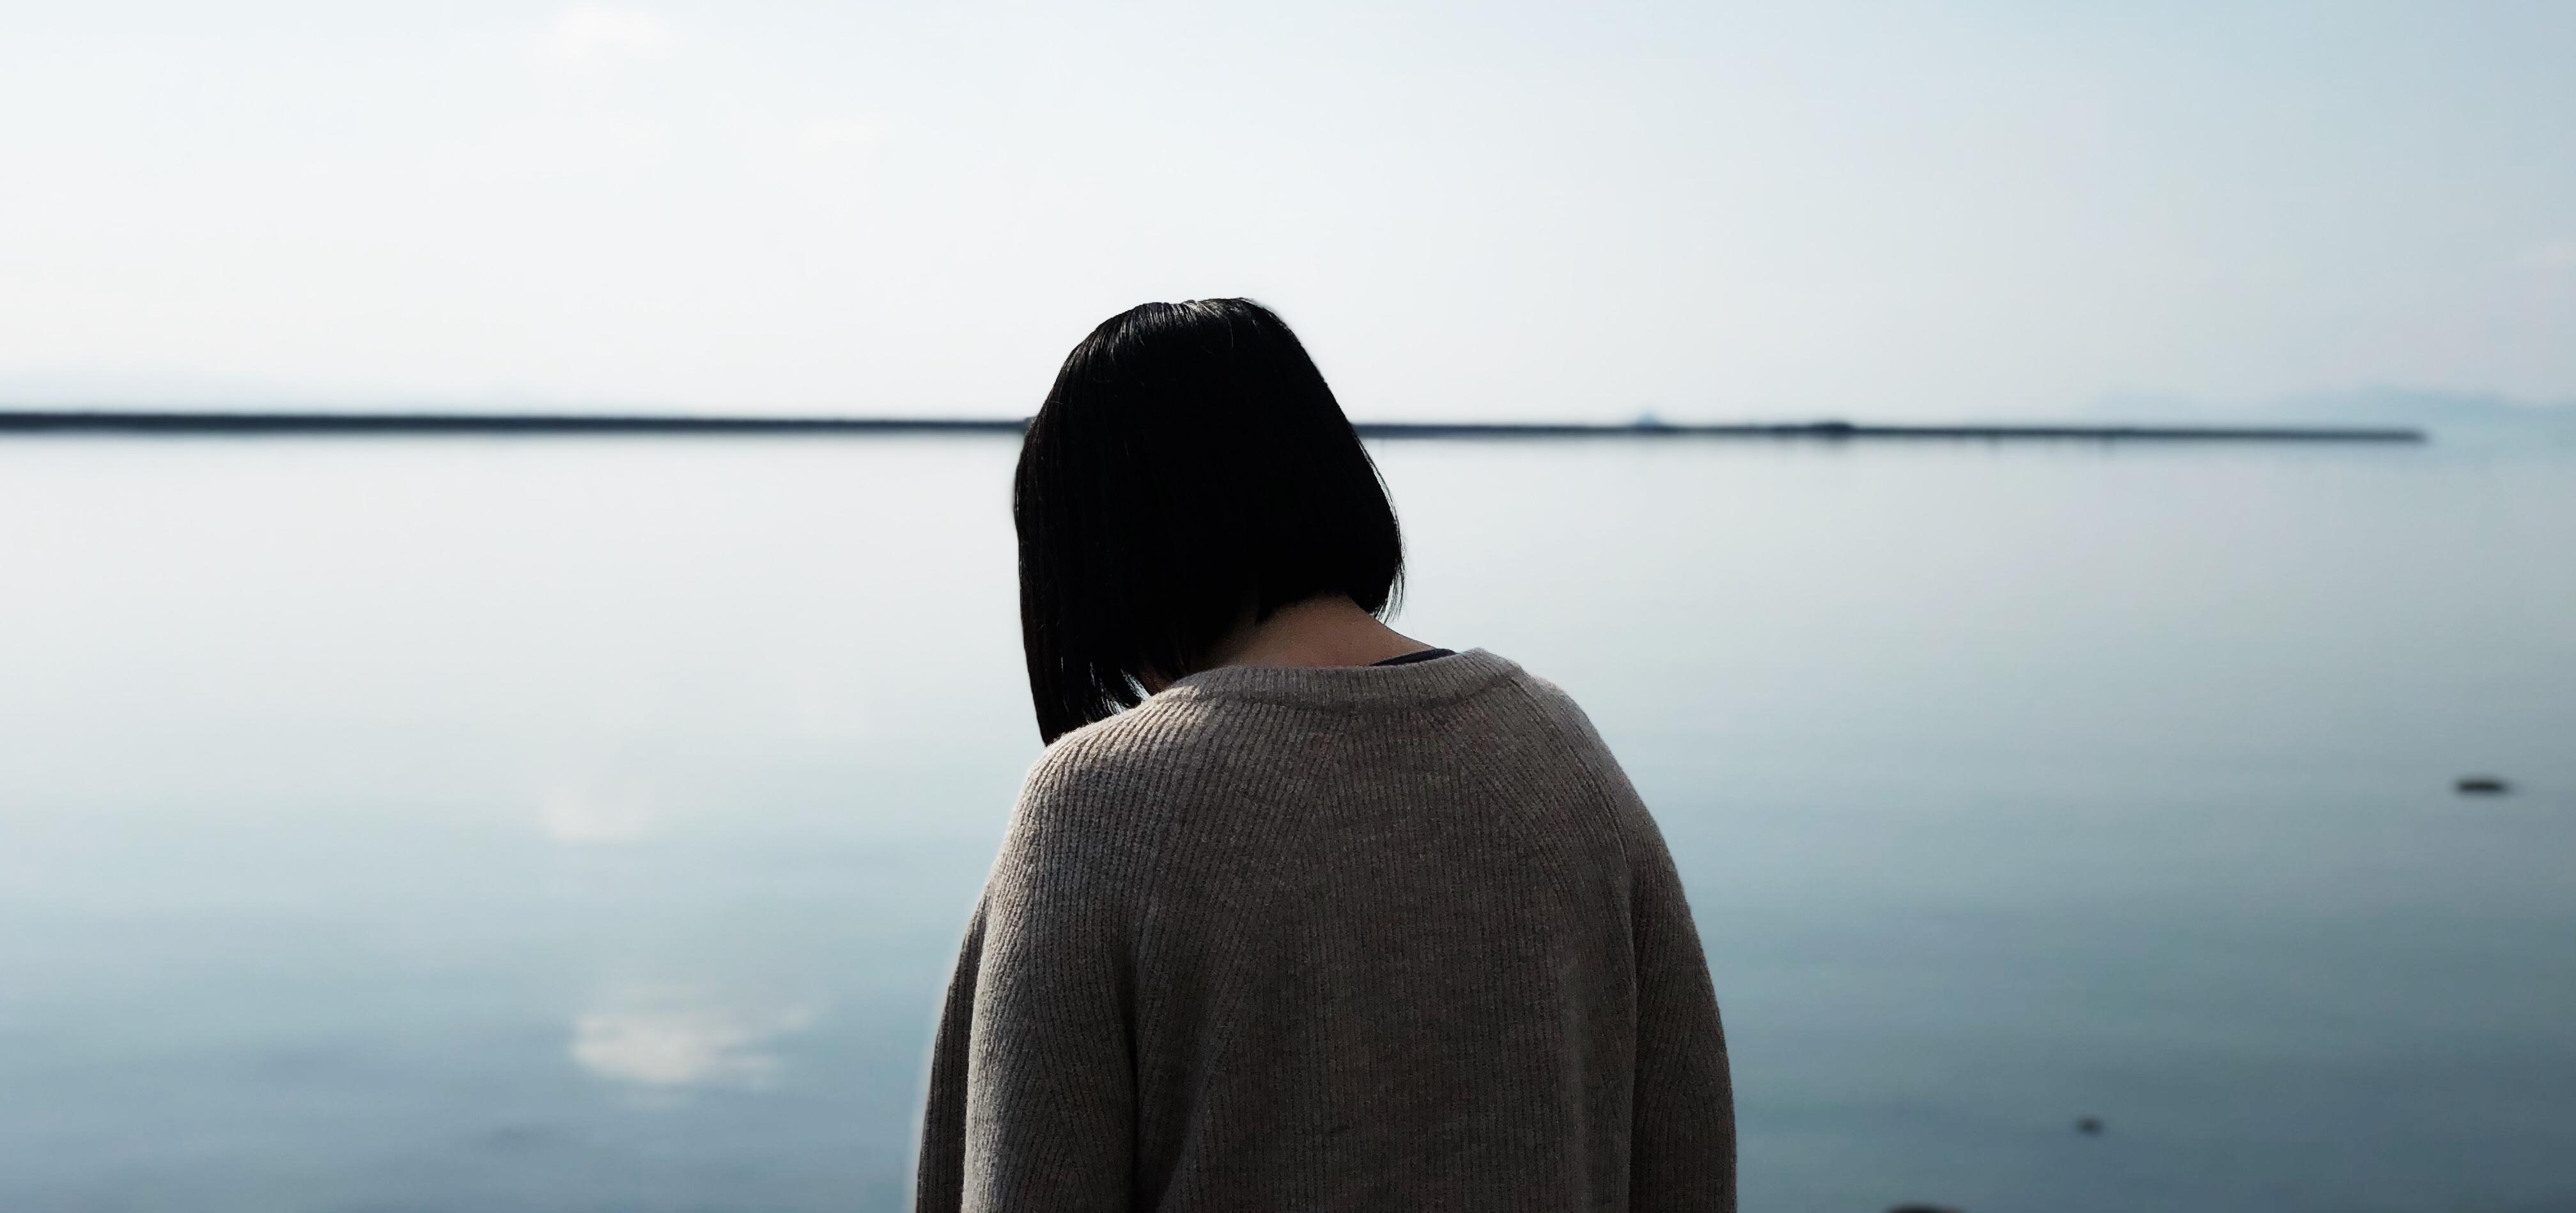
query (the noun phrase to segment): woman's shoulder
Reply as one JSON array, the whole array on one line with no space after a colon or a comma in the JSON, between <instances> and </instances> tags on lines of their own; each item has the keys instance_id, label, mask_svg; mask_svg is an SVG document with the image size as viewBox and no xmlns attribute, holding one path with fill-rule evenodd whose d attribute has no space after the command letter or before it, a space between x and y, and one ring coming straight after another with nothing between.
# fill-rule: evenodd
<instances>
[{"instance_id":1,"label":"woman's shoulder","mask_svg":"<svg viewBox=\"0 0 2576 1213\"><path fill-rule=\"evenodd\" d=\"M1588 754L1607 755L1607 746L1588 714L1573 696L1555 681L1514 666L1509 681L1516 686L1524 700L1535 708L1548 724L1567 741Z\"/></svg>"},{"instance_id":2,"label":"woman's shoulder","mask_svg":"<svg viewBox=\"0 0 2576 1213\"><path fill-rule=\"evenodd\" d=\"M1031 767L1030 778L1097 780L1129 776L1206 743L1208 731L1203 714L1156 697L1148 697L1141 703L1063 734L1040 754Z\"/></svg>"},{"instance_id":3,"label":"woman's shoulder","mask_svg":"<svg viewBox=\"0 0 2576 1213\"><path fill-rule=\"evenodd\" d=\"M1188 712L1150 698L1145 703L1068 732L1047 747L1026 771L1018 800L1018 816L1023 819L1087 816L1086 810L1111 806L1130 820L1139 811L1170 802L1173 782L1206 764L1218 748L1204 712Z\"/></svg>"}]
</instances>

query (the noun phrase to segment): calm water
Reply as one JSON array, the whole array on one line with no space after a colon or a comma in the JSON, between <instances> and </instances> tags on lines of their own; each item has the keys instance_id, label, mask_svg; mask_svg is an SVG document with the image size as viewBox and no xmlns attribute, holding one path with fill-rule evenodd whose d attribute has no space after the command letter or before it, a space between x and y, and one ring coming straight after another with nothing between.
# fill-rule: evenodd
<instances>
[{"instance_id":1,"label":"calm water","mask_svg":"<svg viewBox=\"0 0 2576 1213\"><path fill-rule=\"evenodd\" d=\"M936 991L1036 740L1021 684L1004 489L1011 444L982 440L448 440L0 442L0 1210L878 1210L899 1203ZM1583 699L1664 822L1701 920L1736 1051L1747 1209L1869 1211L1916 1199L1976 1210L2559 1210L2576 1208L2576 451L1421 444L1380 448L1415 554L1405 631L1510 655ZM2457 799L2450 781L2472 771L2513 777L2517 796Z\"/></svg>"}]
</instances>

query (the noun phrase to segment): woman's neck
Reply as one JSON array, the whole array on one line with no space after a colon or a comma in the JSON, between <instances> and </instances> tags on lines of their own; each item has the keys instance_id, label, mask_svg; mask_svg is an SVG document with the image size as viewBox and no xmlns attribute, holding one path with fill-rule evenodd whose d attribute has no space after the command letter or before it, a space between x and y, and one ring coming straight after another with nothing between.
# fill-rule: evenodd
<instances>
[{"instance_id":1,"label":"woman's neck","mask_svg":"<svg viewBox=\"0 0 2576 1213\"><path fill-rule=\"evenodd\" d=\"M1215 647L1205 668L1233 665L1302 667L1365 665L1430 647L1397 632L1343 594L1327 594L1284 606L1257 624L1247 620Z\"/></svg>"}]
</instances>

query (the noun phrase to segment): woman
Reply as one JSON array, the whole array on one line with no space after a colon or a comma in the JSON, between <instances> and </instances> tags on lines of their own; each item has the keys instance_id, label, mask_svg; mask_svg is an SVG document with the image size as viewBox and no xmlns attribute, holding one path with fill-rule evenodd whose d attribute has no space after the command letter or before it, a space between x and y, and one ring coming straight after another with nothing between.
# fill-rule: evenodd
<instances>
[{"instance_id":1,"label":"woman","mask_svg":"<svg viewBox=\"0 0 2576 1213\"><path fill-rule=\"evenodd\" d=\"M1244 299L1144 305L1107 321L1072 351L1024 441L1015 483L1025 649L1045 753L1031 771L958 959L936 1038L916 1190L920 1210L1732 1210L1734 1121L1718 1008L1681 887L1655 824L1582 712L1556 687L1490 651L1433 649L1387 628L1401 571L1400 532L1373 465L1317 369L1278 317Z\"/></svg>"}]
</instances>

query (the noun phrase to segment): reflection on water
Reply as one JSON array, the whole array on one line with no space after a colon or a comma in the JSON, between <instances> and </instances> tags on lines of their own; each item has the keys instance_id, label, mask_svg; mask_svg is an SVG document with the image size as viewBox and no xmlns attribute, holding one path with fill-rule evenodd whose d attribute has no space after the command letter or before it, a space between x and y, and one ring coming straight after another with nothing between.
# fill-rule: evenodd
<instances>
[{"instance_id":1,"label":"reflection on water","mask_svg":"<svg viewBox=\"0 0 2576 1213\"><path fill-rule=\"evenodd\" d=\"M544 835L553 841L574 846L627 843L643 840L655 830L654 789L642 780L592 780L560 783L542 799L537 817Z\"/></svg>"},{"instance_id":2,"label":"reflection on water","mask_svg":"<svg viewBox=\"0 0 2576 1213\"><path fill-rule=\"evenodd\" d=\"M499 441L0 442L0 1210L899 1209L937 996L1035 741L1018 650L1005 443L976 440ZM2563 942L2576 913L2576 463L2496 452L1430 444L1383 448L1414 559L1405 631L1514 656L1583 700L1663 821L1707 940L1737 1057L1746 1207L1824 1213L1926 1201L1972 1210L2540 1210L2576 1202L2576 952ZM2470 771L2510 777L2515 795L2463 801L2450 783Z\"/></svg>"},{"instance_id":3,"label":"reflection on water","mask_svg":"<svg viewBox=\"0 0 2576 1213\"><path fill-rule=\"evenodd\" d=\"M602 1078L664 1091L704 1087L762 1088L773 1084L781 1062L771 1047L780 1037L809 1028L815 1017L811 1008L795 1007L761 1010L701 1005L658 1005L583 1013L575 1021L570 1055L582 1068Z\"/></svg>"}]
</instances>

